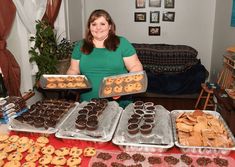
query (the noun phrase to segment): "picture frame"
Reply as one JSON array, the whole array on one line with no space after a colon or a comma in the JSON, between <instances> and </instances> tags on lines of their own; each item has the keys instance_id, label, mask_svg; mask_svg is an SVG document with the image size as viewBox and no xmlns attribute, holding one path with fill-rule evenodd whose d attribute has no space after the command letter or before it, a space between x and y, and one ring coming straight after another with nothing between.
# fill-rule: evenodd
<instances>
[{"instance_id":1,"label":"picture frame","mask_svg":"<svg viewBox=\"0 0 235 167\"><path fill-rule=\"evenodd\" d=\"M167 8L174 8L175 6L175 0L164 0L164 7Z\"/></svg>"},{"instance_id":2,"label":"picture frame","mask_svg":"<svg viewBox=\"0 0 235 167\"><path fill-rule=\"evenodd\" d=\"M160 26L149 26L148 29L149 27L149 32L148 30L149 36L160 36Z\"/></svg>"},{"instance_id":3,"label":"picture frame","mask_svg":"<svg viewBox=\"0 0 235 167\"><path fill-rule=\"evenodd\" d=\"M150 23L159 23L160 17L160 12L158 11L150 11Z\"/></svg>"},{"instance_id":4,"label":"picture frame","mask_svg":"<svg viewBox=\"0 0 235 167\"><path fill-rule=\"evenodd\" d=\"M135 0L136 9L137 8L145 8L145 6L146 0Z\"/></svg>"},{"instance_id":5,"label":"picture frame","mask_svg":"<svg viewBox=\"0 0 235 167\"><path fill-rule=\"evenodd\" d=\"M149 7L161 7L161 0L149 0Z\"/></svg>"},{"instance_id":6,"label":"picture frame","mask_svg":"<svg viewBox=\"0 0 235 167\"><path fill-rule=\"evenodd\" d=\"M163 12L162 19L162 21L174 22L175 18L175 12Z\"/></svg>"},{"instance_id":7,"label":"picture frame","mask_svg":"<svg viewBox=\"0 0 235 167\"><path fill-rule=\"evenodd\" d=\"M134 15L134 21L137 22L146 22L146 12L135 12Z\"/></svg>"}]
</instances>

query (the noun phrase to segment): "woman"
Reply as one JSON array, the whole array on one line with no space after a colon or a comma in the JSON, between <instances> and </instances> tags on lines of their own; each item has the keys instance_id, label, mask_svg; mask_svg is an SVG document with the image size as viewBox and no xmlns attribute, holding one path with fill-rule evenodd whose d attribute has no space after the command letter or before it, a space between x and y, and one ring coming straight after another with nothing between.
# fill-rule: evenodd
<instances>
[{"instance_id":1,"label":"woman","mask_svg":"<svg viewBox=\"0 0 235 167\"><path fill-rule=\"evenodd\" d=\"M77 43L73 51L72 55L71 64L66 74L82 74L86 76L90 81L93 89L80 95L81 101L88 101L92 98L98 98L100 84L104 77L132 72L142 71L143 69L142 65L137 56L136 52L134 48L126 38L115 35L115 24L110 16L106 11L100 9L92 12L88 20L86 28L86 33L85 38Z\"/></svg>"}]
</instances>

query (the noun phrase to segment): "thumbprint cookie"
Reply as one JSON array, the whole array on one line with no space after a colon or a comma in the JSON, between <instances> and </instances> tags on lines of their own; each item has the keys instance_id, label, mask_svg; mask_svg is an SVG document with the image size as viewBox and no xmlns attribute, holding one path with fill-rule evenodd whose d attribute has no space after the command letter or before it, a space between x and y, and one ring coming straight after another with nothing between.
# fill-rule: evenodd
<instances>
[{"instance_id":1,"label":"thumbprint cookie","mask_svg":"<svg viewBox=\"0 0 235 167\"><path fill-rule=\"evenodd\" d=\"M108 95L112 93L112 87L110 86L106 86L104 89L103 93L106 95Z\"/></svg>"}]
</instances>

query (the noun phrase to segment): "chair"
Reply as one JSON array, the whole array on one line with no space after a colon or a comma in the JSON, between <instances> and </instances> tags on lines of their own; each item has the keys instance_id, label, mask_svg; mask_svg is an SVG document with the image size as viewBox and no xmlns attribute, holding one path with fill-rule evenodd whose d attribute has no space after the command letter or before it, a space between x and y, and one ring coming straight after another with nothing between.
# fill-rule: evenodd
<instances>
[{"instance_id":1,"label":"chair","mask_svg":"<svg viewBox=\"0 0 235 167\"><path fill-rule=\"evenodd\" d=\"M213 98L213 92L216 87L208 87L208 84L204 83L201 84L202 89L196 103L195 108L195 109L199 109L198 107L200 102L203 100L204 100L203 110L208 109L206 108L210 107L214 109L215 109L215 104ZM233 78L232 74L233 72L231 68L226 65L225 64L222 70L219 75L218 79L216 83L220 88L221 89L231 88L233 83L234 78Z\"/></svg>"}]
</instances>

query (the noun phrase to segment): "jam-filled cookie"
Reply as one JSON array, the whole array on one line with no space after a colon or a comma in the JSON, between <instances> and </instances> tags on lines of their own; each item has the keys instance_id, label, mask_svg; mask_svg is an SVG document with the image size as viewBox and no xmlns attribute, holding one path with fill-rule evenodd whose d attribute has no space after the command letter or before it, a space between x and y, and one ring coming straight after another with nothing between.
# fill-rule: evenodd
<instances>
[{"instance_id":1,"label":"jam-filled cookie","mask_svg":"<svg viewBox=\"0 0 235 167\"><path fill-rule=\"evenodd\" d=\"M121 93L123 91L123 87L124 86L118 85L114 87L114 92L117 93Z\"/></svg>"},{"instance_id":2,"label":"jam-filled cookie","mask_svg":"<svg viewBox=\"0 0 235 167\"><path fill-rule=\"evenodd\" d=\"M131 76L127 76L124 78L124 82L128 83L132 81L133 79L133 77Z\"/></svg>"},{"instance_id":3,"label":"jam-filled cookie","mask_svg":"<svg viewBox=\"0 0 235 167\"><path fill-rule=\"evenodd\" d=\"M124 78L123 77L119 77L115 79L114 83L118 85L122 83L124 80Z\"/></svg>"},{"instance_id":4,"label":"jam-filled cookie","mask_svg":"<svg viewBox=\"0 0 235 167\"><path fill-rule=\"evenodd\" d=\"M124 86L125 93L126 91L128 93L133 91L134 89L134 85L132 84L128 84Z\"/></svg>"},{"instance_id":5,"label":"jam-filled cookie","mask_svg":"<svg viewBox=\"0 0 235 167\"><path fill-rule=\"evenodd\" d=\"M57 86L57 84L55 83L48 83L46 86L46 88L56 88Z\"/></svg>"},{"instance_id":6,"label":"jam-filled cookie","mask_svg":"<svg viewBox=\"0 0 235 167\"><path fill-rule=\"evenodd\" d=\"M104 95L108 95L112 93L112 87L110 86L106 86L103 91Z\"/></svg>"},{"instance_id":7,"label":"jam-filled cookie","mask_svg":"<svg viewBox=\"0 0 235 167\"><path fill-rule=\"evenodd\" d=\"M134 82L134 88L136 91L140 91L142 88L142 84L140 82L136 82L135 84Z\"/></svg>"},{"instance_id":8,"label":"jam-filled cookie","mask_svg":"<svg viewBox=\"0 0 235 167\"><path fill-rule=\"evenodd\" d=\"M137 74L133 76L133 80L135 81L139 81L143 79L143 75L141 74Z\"/></svg>"},{"instance_id":9,"label":"jam-filled cookie","mask_svg":"<svg viewBox=\"0 0 235 167\"><path fill-rule=\"evenodd\" d=\"M110 85L113 84L114 80L113 78L107 78L105 82L106 85Z\"/></svg>"}]
</instances>

